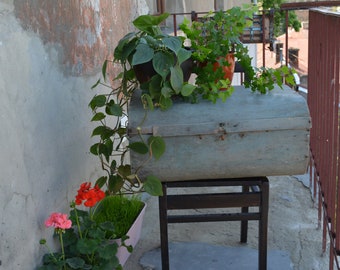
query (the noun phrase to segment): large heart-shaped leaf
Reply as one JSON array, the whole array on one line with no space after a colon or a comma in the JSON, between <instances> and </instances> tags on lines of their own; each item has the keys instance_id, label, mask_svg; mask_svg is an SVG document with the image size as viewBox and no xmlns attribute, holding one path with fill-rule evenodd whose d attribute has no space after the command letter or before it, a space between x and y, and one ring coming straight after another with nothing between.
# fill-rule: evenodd
<instances>
[{"instance_id":1,"label":"large heart-shaped leaf","mask_svg":"<svg viewBox=\"0 0 340 270\"><path fill-rule=\"evenodd\" d=\"M164 81L169 72L170 72L170 68L175 64L175 61L173 55L167 52L157 52L154 56L152 61L153 65L154 68L157 73L160 74Z\"/></svg>"},{"instance_id":2,"label":"large heart-shaped leaf","mask_svg":"<svg viewBox=\"0 0 340 270\"><path fill-rule=\"evenodd\" d=\"M191 84L187 84L189 83L185 84L184 84L181 91L181 95L184 96L188 96L192 94L192 93L196 88L196 86Z\"/></svg>"},{"instance_id":3,"label":"large heart-shaped leaf","mask_svg":"<svg viewBox=\"0 0 340 270\"><path fill-rule=\"evenodd\" d=\"M169 36L170 37L165 37L163 40L163 44L172 51L176 53L180 50L182 46L182 42L180 38L179 37Z\"/></svg>"},{"instance_id":4,"label":"large heart-shaped leaf","mask_svg":"<svg viewBox=\"0 0 340 270\"><path fill-rule=\"evenodd\" d=\"M192 53L190 53L192 52L183 48L180 48L180 49L177 54L177 57L179 65L180 65L185 61L190 58Z\"/></svg>"},{"instance_id":5,"label":"large heart-shaped leaf","mask_svg":"<svg viewBox=\"0 0 340 270\"><path fill-rule=\"evenodd\" d=\"M148 143L151 149L153 157L157 160L164 154L166 147L165 143L163 138L159 136L150 136L148 139Z\"/></svg>"},{"instance_id":6,"label":"large heart-shaped leaf","mask_svg":"<svg viewBox=\"0 0 340 270\"><path fill-rule=\"evenodd\" d=\"M136 47L136 51L133 56L131 65L132 63L133 67L135 65L142 64L148 62L153 58L154 54L154 50L147 45L148 44L141 43Z\"/></svg>"},{"instance_id":7,"label":"large heart-shaped leaf","mask_svg":"<svg viewBox=\"0 0 340 270\"><path fill-rule=\"evenodd\" d=\"M183 72L179 65L178 64L173 67L171 67L170 71L171 73L170 78L170 82L173 89L175 90L176 94L179 94L181 91L183 84Z\"/></svg>"},{"instance_id":8,"label":"large heart-shaped leaf","mask_svg":"<svg viewBox=\"0 0 340 270\"><path fill-rule=\"evenodd\" d=\"M144 154L148 153L148 147L145 143L141 142L134 142L129 145L129 148L135 152L139 153L140 154Z\"/></svg>"},{"instance_id":9,"label":"large heart-shaped leaf","mask_svg":"<svg viewBox=\"0 0 340 270\"><path fill-rule=\"evenodd\" d=\"M153 196L162 196L163 194L161 182L157 177L151 175L149 176L148 176L143 184L144 190L149 194Z\"/></svg>"},{"instance_id":10,"label":"large heart-shaped leaf","mask_svg":"<svg viewBox=\"0 0 340 270\"><path fill-rule=\"evenodd\" d=\"M157 26L163 21L171 14L168 13L164 13L158 16L148 15L142 15L137 18L133 21L133 25L138 29L142 31L144 31L150 34L155 34L154 31L154 26Z\"/></svg>"},{"instance_id":11,"label":"large heart-shaped leaf","mask_svg":"<svg viewBox=\"0 0 340 270\"><path fill-rule=\"evenodd\" d=\"M93 97L89 104L89 105L91 108L93 110L98 107L103 107L106 103L106 96L104 95L98 95L94 97Z\"/></svg>"}]
</instances>

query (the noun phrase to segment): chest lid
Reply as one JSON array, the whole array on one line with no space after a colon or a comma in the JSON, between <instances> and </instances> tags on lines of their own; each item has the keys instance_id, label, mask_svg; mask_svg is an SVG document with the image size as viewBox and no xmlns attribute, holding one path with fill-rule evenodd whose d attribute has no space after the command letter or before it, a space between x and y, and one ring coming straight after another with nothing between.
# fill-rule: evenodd
<instances>
[{"instance_id":1,"label":"chest lid","mask_svg":"<svg viewBox=\"0 0 340 270\"><path fill-rule=\"evenodd\" d=\"M145 112L142 106L139 95L134 96L129 107L129 136L132 137L137 134L137 128L140 128L142 134L160 136L164 137L206 135L221 133L227 134L232 133L261 132L283 130L309 130L310 126L310 118L307 104L304 98L300 95L285 85L283 90L277 87L265 95L253 92L242 86L235 86L234 94L224 102L218 100L215 105L209 101L203 100L196 104L191 104L184 102L174 102L174 105L166 111L162 111L157 109L153 111L148 111L145 118Z\"/></svg>"}]
</instances>

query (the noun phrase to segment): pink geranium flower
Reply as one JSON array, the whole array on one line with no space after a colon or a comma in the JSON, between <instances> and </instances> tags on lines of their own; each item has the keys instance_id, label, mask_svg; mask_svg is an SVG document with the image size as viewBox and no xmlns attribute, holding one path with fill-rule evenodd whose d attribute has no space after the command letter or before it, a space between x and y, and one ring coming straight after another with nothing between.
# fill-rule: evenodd
<instances>
[{"instance_id":1,"label":"pink geranium flower","mask_svg":"<svg viewBox=\"0 0 340 270\"><path fill-rule=\"evenodd\" d=\"M63 230L71 228L72 224L71 220L67 219L67 214L53 212L50 216L45 222L45 226L48 227L53 227L56 229L61 229Z\"/></svg>"}]
</instances>

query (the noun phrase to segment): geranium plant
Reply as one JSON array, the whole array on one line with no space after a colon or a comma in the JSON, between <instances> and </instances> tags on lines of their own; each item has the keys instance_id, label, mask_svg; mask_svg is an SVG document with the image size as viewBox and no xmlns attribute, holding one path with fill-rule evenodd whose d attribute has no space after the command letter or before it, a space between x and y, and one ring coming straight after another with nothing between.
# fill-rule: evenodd
<instances>
[{"instance_id":1,"label":"geranium plant","mask_svg":"<svg viewBox=\"0 0 340 270\"><path fill-rule=\"evenodd\" d=\"M51 269L65 270L74 269L89 269L93 270L114 269L122 269L116 254L119 247L117 242L112 240L116 238L116 231L115 224L110 221L105 221L97 222L94 218L96 208L105 197L105 193L97 186L91 187L91 183L82 183L74 200L70 205L70 212L69 217L63 213L52 213L45 222L45 226L54 228L55 236L59 237L60 251L56 252L52 252L48 246L45 239L40 240L40 244L47 246L49 252L44 255L42 265L38 270ZM127 247L130 252L133 247L126 246L124 242L128 237L125 235L121 237L121 245ZM88 210L77 209L83 205Z\"/></svg>"},{"instance_id":2,"label":"geranium plant","mask_svg":"<svg viewBox=\"0 0 340 270\"><path fill-rule=\"evenodd\" d=\"M252 26L252 17L254 13L258 12L258 8L253 5L245 5L242 7L234 7L224 11L210 12L205 16L196 21L184 20L180 27L191 43L191 47L193 51L192 57L196 63L193 69L193 73L197 75L195 80L197 87L194 93L199 93L202 97L210 100L214 102L218 99L224 100L232 94L233 88L229 79L225 74L225 67L232 65L229 57L225 57L231 54L243 69L245 76L244 85L253 91L257 91L264 94L273 89L275 84L282 88L285 77L286 82L293 83L294 79L289 68L285 66L276 69L261 67L263 68L254 68L251 63L251 58L248 53L248 47L242 43L240 38L246 28ZM227 88L229 91L219 91Z\"/></svg>"}]
</instances>

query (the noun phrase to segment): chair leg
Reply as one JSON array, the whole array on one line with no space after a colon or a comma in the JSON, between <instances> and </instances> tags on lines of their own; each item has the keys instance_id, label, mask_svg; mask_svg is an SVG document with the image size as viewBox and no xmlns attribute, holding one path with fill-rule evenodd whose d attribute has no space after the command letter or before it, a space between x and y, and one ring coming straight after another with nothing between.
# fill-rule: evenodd
<instances>
[{"instance_id":1,"label":"chair leg","mask_svg":"<svg viewBox=\"0 0 340 270\"><path fill-rule=\"evenodd\" d=\"M248 220L243 220L241 221L241 225L240 242L243 243L247 243L248 227ZM249 186L242 186L242 192L244 193L249 192ZM242 213L248 213L249 211L249 207L242 207L241 210Z\"/></svg>"},{"instance_id":2,"label":"chair leg","mask_svg":"<svg viewBox=\"0 0 340 270\"><path fill-rule=\"evenodd\" d=\"M269 198L269 183L267 178L266 177L263 181L261 189L262 194L261 198L263 199L261 200L260 213L261 217L259 221L259 270L266 270L267 268L267 234L268 220Z\"/></svg>"},{"instance_id":3,"label":"chair leg","mask_svg":"<svg viewBox=\"0 0 340 270\"><path fill-rule=\"evenodd\" d=\"M167 188L166 183L162 183L163 194L164 195L159 197L159 210L160 230L161 254L162 270L169 270L169 259L168 238L168 231L167 210Z\"/></svg>"}]
</instances>

